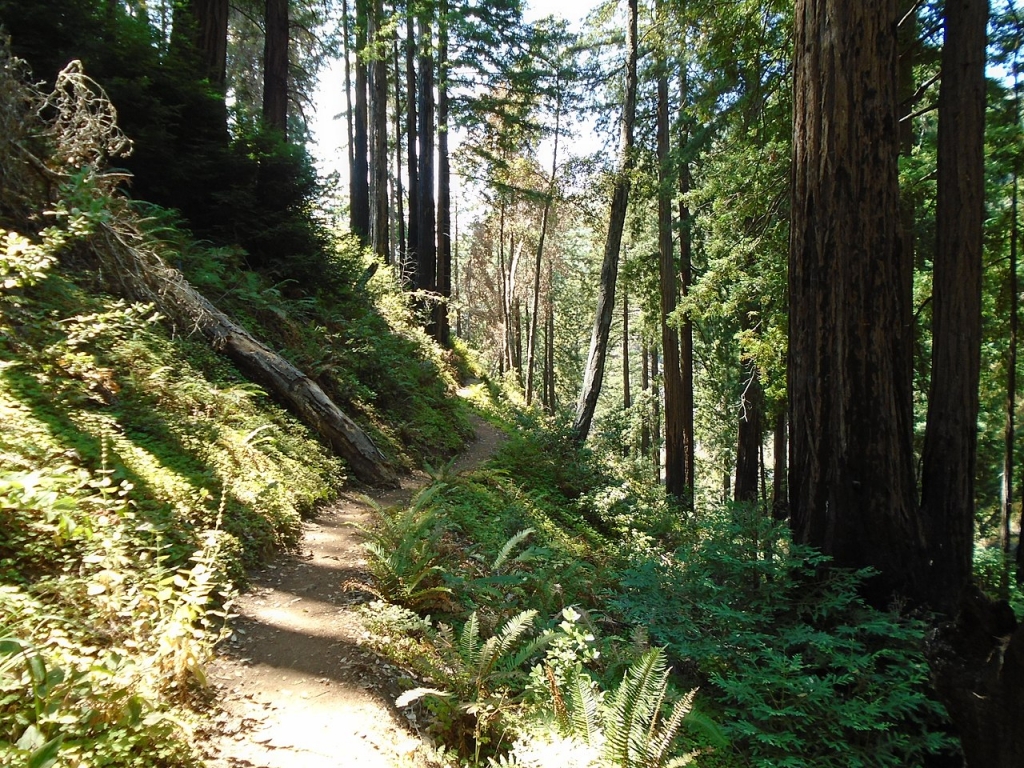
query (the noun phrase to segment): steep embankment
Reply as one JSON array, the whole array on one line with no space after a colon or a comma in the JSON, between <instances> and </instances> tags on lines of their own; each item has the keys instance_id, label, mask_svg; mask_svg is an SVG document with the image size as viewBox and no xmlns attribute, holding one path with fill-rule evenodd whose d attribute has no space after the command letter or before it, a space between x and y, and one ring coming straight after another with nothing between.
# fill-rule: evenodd
<instances>
[{"instance_id":1,"label":"steep embankment","mask_svg":"<svg viewBox=\"0 0 1024 768\"><path fill-rule=\"evenodd\" d=\"M397 712L393 703L402 690L399 670L365 644L368 636L356 607L370 598L362 591L346 589L346 584L370 581L356 526L370 524L371 508L363 497L346 494L305 526L305 535L296 553L283 557L253 575L253 588L236 602L232 634L211 672L222 710L213 720L207 748L212 755L211 768L253 764L270 768L335 768L340 764L373 768L427 765L430 751L418 737L419 725L412 714ZM453 471L473 468L494 454L502 437L494 427L478 419L477 438L454 464ZM375 502L385 505L402 503L429 478L419 474L407 479L400 490L374 495Z\"/></svg>"},{"instance_id":2,"label":"steep embankment","mask_svg":"<svg viewBox=\"0 0 1024 768\"><path fill-rule=\"evenodd\" d=\"M423 455L457 449L465 429L441 355L414 326L408 305L384 269L373 276L359 250L344 244L324 256L324 292L283 291L264 276L242 270L243 256L236 250L194 243L167 212L147 208L147 217L115 190L121 176L104 172L103 160L119 136L111 107L83 75L54 102L30 86L22 65L0 51L0 425L0 766L67 764L190 766L198 761L188 744L186 704L206 685L204 668L232 582L244 580L245 569L300 541L304 519L347 486L349 471L312 430L226 361L186 324L175 325L153 307L117 296L118 277L103 249L117 233L132 232L131 245L178 266L242 326L296 363L369 432L394 465L410 465Z\"/></svg>"}]
</instances>

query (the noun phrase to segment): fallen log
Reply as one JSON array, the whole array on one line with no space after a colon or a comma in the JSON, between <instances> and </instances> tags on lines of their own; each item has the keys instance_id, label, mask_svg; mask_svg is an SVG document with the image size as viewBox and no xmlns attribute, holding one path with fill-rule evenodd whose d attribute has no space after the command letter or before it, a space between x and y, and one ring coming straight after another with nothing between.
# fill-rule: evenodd
<instances>
[{"instance_id":1,"label":"fallen log","mask_svg":"<svg viewBox=\"0 0 1024 768\"><path fill-rule=\"evenodd\" d=\"M116 226L106 223L101 224L96 235L99 242L94 242L94 251L102 266L107 282L113 282L119 292L131 300L151 303L180 328L199 331L215 350L232 360L243 373L288 405L323 437L338 454L345 459L357 478L367 484L384 487L397 487L397 476L384 455L358 425L339 408L314 381L235 322L194 288L179 271L168 266L139 233L123 223Z\"/></svg>"}]
</instances>

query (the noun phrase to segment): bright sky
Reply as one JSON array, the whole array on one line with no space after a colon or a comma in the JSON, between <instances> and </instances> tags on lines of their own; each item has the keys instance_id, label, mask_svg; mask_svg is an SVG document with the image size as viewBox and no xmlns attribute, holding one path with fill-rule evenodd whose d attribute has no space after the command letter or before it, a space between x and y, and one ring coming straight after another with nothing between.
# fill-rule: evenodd
<instances>
[{"instance_id":1,"label":"bright sky","mask_svg":"<svg viewBox=\"0 0 1024 768\"><path fill-rule=\"evenodd\" d=\"M346 131L344 117L345 104L344 89L344 64L340 61L335 61L321 73L315 97L316 111L310 123L315 143L309 148L321 173L326 174L335 170L342 171L346 168ZM596 0L528 0L525 15L526 21L533 21L548 15L563 16L578 27L582 20L597 4ZM343 184L347 181L343 176Z\"/></svg>"}]
</instances>

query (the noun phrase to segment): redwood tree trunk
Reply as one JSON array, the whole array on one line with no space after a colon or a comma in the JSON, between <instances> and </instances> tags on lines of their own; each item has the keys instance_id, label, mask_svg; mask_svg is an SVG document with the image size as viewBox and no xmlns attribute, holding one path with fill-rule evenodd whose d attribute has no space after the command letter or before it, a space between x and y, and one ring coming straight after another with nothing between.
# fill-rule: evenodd
<instances>
[{"instance_id":1,"label":"redwood tree trunk","mask_svg":"<svg viewBox=\"0 0 1024 768\"><path fill-rule=\"evenodd\" d=\"M442 300L435 305L435 339L444 347L450 346L449 300L452 294L451 283L452 259L450 171L450 162L448 145L449 117L448 76L448 0L440 0L438 10L439 31L438 64L439 75L437 108L438 124L438 186L437 227L438 235L437 290Z\"/></svg>"},{"instance_id":2,"label":"redwood tree trunk","mask_svg":"<svg viewBox=\"0 0 1024 768\"><path fill-rule=\"evenodd\" d=\"M406 260L403 278L407 269L414 269L416 254L418 250L419 238L418 234L419 200L418 164L417 147L418 140L417 123L416 74L415 63L416 41L413 12L411 8L407 12L407 19L405 50L405 78L406 100L405 122L406 126L407 168L409 196L408 237L406 249Z\"/></svg>"},{"instance_id":3,"label":"redwood tree trunk","mask_svg":"<svg viewBox=\"0 0 1024 768\"><path fill-rule=\"evenodd\" d=\"M266 0L265 21L264 70L264 79L262 113L263 119L267 126L278 131L287 139L288 90L289 0Z\"/></svg>"},{"instance_id":4,"label":"redwood tree trunk","mask_svg":"<svg viewBox=\"0 0 1024 768\"><path fill-rule=\"evenodd\" d=\"M899 224L896 25L898 0L798 0L795 9L795 54L793 198L789 272L790 338L788 373L792 449L790 481L791 523L796 540L818 547L842 567L873 566L880 574L869 584L867 597L884 605L894 592L907 593L920 586L922 535L915 496L910 389L906 376L901 279L903 271Z\"/></svg>"},{"instance_id":5,"label":"redwood tree trunk","mask_svg":"<svg viewBox=\"0 0 1024 768\"><path fill-rule=\"evenodd\" d=\"M927 423L922 460L922 513L931 565L926 596L932 607L949 613L971 576L974 523L974 494L981 332L982 256L984 213L984 143L987 0L948 0L939 105L937 205L937 230L933 278L933 337L932 374Z\"/></svg>"},{"instance_id":6,"label":"redwood tree trunk","mask_svg":"<svg viewBox=\"0 0 1024 768\"><path fill-rule=\"evenodd\" d=\"M628 12L626 41L627 49L627 73L620 142L619 172L614 187L597 300L597 308L583 384L572 431L576 442L583 442L589 433L602 383L611 323L615 305L615 293L620 249L631 182L630 175L634 164L633 153L633 134L636 104L637 76L637 0L627 0Z\"/></svg>"},{"instance_id":7,"label":"redwood tree trunk","mask_svg":"<svg viewBox=\"0 0 1024 768\"><path fill-rule=\"evenodd\" d=\"M418 19L419 46L418 97L418 191L416 273L416 287L422 291L434 292L437 288L436 219L434 190L435 174L435 135L434 126L435 108L434 85L434 64L431 50L432 42L432 21L429 9L423 9ZM434 334L435 325L432 310L427 325L428 333Z\"/></svg>"},{"instance_id":8,"label":"redwood tree trunk","mask_svg":"<svg viewBox=\"0 0 1024 768\"><path fill-rule=\"evenodd\" d=\"M388 146L387 132L388 112L387 68L383 53L385 49L380 26L384 16L382 0L374 0L368 18L370 42L377 54L370 67L370 103L372 148L370 169L371 205L371 249L386 263L389 259Z\"/></svg>"},{"instance_id":9,"label":"redwood tree trunk","mask_svg":"<svg viewBox=\"0 0 1024 768\"><path fill-rule=\"evenodd\" d=\"M356 20L355 107L354 124L353 164L350 174L350 228L363 245L369 244L370 235L370 213L368 113L368 81L367 66L362 55L366 47L367 39L367 0L355 0Z\"/></svg>"},{"instance_id":10,"label":"redwood tree trunk","mask_svg":"<svg viewBox=\"0 0 1024 768\"><path fill-rule=\"evenodd\" d=\"M686 459L686 447L683 421L684 417L683 386L680 365L680 344L677 330L668 320L675 309L678 295L678 280L673 251L672 212L672 162L670 149L667 64L662 57L658 63L660 70L657 82L657 152L659 164L658 207L660 307L660 318L663 359L665 442L665 490L668 495L679 500L685 499L687 494Z\"/></svg>"},{"instance_id":11,"label":"redwood tree trunk","mask_svg":"<svg viewBox=\"0 0 1024 768\"><path fill-rule=\"evenodd\" d=\"M763 430L763 396L758 372L755 365L741 397L741 413L738 427L736 472L733 497L735 501L747 503L757 502L758 496L759 467Z\"/></svg>"}]
</instances>

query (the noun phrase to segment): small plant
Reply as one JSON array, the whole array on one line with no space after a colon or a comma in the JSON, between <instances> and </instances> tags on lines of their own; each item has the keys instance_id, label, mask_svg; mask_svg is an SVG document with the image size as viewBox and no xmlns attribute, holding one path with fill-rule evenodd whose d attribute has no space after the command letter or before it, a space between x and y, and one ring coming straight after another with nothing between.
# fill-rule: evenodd
<instances>
[{"instance_id":1,"label":"small plant","mask_svg":"<svg viewBox=\"0 0 1024 768\"><path fill-rule=\"evenodd\" d=\"M481 639L479 617L473 612L457 637L450 627L443 625L432 643L436 658L432 665L431 678L439 687L421 687L406 692L395 702L398 707L407 706L423 698L435 718L435 730L441 734L445 743L456 746L463 755L472 754L477 764L486 748L493 749L495 738L499 736L502 719L516 704L526 678L523 666L548 642L550 635L528 638L537 612L529 609L512 618L494 635L485 640Z\"/></svg>"},{"instance_id":2,"label":"small plant","mask_svg":"<svg viewBox=\"0 0 1024 768\"><path fill-rule=\"evenodd\" d=\"M431 506L432 499L445 485L436 482L418 493L410 505L403 509L388 510L368 499L377 514L376 524L371 527L356 525L369 539L364 544L372 577L371 584L351 582L346 584L346 588L366 590L380 599L417 610L445 607L450 603L451 590L440 583L445 570L440 564L441 554L437 546L446 528L436 509Z\"/></svg>"}]
</instances>

